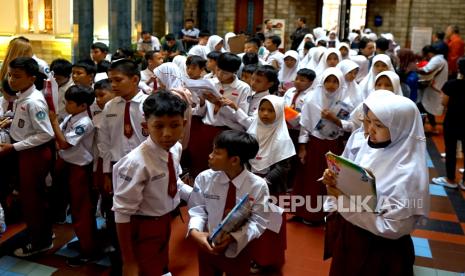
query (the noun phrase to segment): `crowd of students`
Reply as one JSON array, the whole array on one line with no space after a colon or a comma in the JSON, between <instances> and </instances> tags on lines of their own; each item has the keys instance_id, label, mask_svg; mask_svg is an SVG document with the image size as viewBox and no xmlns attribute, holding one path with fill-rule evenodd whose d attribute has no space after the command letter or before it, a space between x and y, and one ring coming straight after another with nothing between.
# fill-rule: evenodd
<instances>
[{"instance_id":1,"label":"crowd of students","mask_svg":"<svg viewBox=\"0 0 465 276\"><path fill-rule=\"evenodd\" d=\"M187 203L190 218L186 235L199 246L199 275L239 275L280 269L285 262L286 238L286 212L268 201L269 196L294 195L311 201L293 210L294 220L313 226L327 224L329 234L332 257L331 275L413 275L414 254L410 234L429 209L428 174L426 163L426 141L422 117L415 101L441 91L448 65L435 47L425 47L424 52L429 62L425 67L412 69L435 79L425 90L405 78L416 59L403 60L406 54L399 55L391 34L373 41L373 33L339 42L335 34L316 28L313 35L308 33L297 50L282 53L278 48L282 40L277 36L247 38L242 54L227 52L228 40L215 35L191 47L186 57L170 54L164 47L139 49L144 53L143 69L136 63L128 50L120 49L107 61L108 47L102 43L92 44L91 59L72 63L63 59L55 59L49 67L40 67L30 50L6 60L0 111L2 129L7 129L11 139L0 144L0 160L3 179L0 200L8 213L11 209L11 197L19 198L23 219L27 225L28 240L13 253L24 258L53 248L52 224L65 222L68 207L78 242L67 245L79 249L80 255L66 260L70 266L81 266L100 258L102 245L96 243L96 212L105 218L113 270L124 275L159 275L168 272L168 253L172 215L182 201ZM319 199L326 195L343 196L337 188L337 176L327 169L325 154L329 151L345 157L362 166L370 169L377 179L376 190L378 197L390 199L378 202L376 212L337 212L331 200L325 201L325 208L318 209ZM210 233L245 194L252 204L251 216L243 226L223 236L220 242L212 244L208 239ZM458 102L464 103L461 78L447 83L442 90L450 98L444 128L459 129L454 125L464 123ZM55 79L58 86L58 106L51 111L41 91L43 78ZM210 81L217 91L190 91L185 84L186 79ZM462 132L456 131L447 136L446 152L455 157L456 140L465 139ZM455 181L455 158L447 161L447 181ZM459 73L465 73L465 59L459 59ZM25 41L17 37L9 44L12 52L14 43ZM151 41L150 34L142 40Z\"/></svg>"}]
</instances>

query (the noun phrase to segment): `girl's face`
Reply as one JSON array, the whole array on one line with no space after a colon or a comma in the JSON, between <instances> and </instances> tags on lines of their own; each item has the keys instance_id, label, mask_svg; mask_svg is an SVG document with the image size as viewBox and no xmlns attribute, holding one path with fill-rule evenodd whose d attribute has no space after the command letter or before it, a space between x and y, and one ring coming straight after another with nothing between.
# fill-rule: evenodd
<instances>
[{"instance_id":1,"label":"girl's face","mask_svg":"<svg viewBox=\"0 0 465 276\"><path fill-rule=\"evenodd\" d=\"M273 86L273 82L270 82L266 77L261 75L257 75L255 72L252 76L251 83L251 87L253 91L258 92L262 92L267 90Z\"/></svg>"},{"instance_id":2,"label":"girl's face","mask_svg":"<svg viewBox=\"0 0 465 276\"><path fill-rule=\"evenodd\" d=\"M342 57L346 57L348 55L349 51L346 47L341 47L339 50L341 54Z\"/></svg>"},{"instance_id":3,"label":"girl's face","mask_svg":"<svg viewBox=\"0 0 465 276\"><path fill-rule=\"evenodd\" d=\"M368 131L369 139L372 142L376 144L386 142L390 140L390 132L388 128L375 116L371 110L367 110L369 111L365 117L365 123L368 127Z\"/></svg>"},{"instance_id":4,"label":"girl's face","mask_svg":"<svg viewBox=\"0 0 465 276\"><path fill-rule=\"evenodd\" d=\"M270 101L266 100L263 100L260 105L259 107L258 114L260 120L266 125L272 124L275 120L276 118L276 114L273 106Z\"/></svg>"},{"instance_id":5,"label":"girl's face","mask_svg":"<svg viewBox=\"0 0 465 276\"><path fill-rule=\"evenodd\" d=\"M286 67L291 69L292 68L295 66L297 61L293 58L289 56L284 59L284 60Z\"/></svg>"},{"instance_id":6,"label":"girl's face","mask_svg":"<svg viewBox=\"0 0 465 276\"><path fill-rule=\"evenodd\" d=\"M359 71L359 68L356 68L352 70L345 75L345 79L349 82L350 82L354 81Z\"/></svg>"},{"instance_id":7,"label":"girl's face","mask_svg":"<svg viewBox=\"0 0 465 276\"><path fill-rule=\"evenodd\" d=\"M337 77L333 75L331 75L327 77L324 82L324 86L325 90L331 93L335 92L339 87L339 82Z\"/></svg>"},{"instance_id":8,"label":"girl's face","mask_svg":"<svg viewBox=\"0 0 465 276\"><path fill-rule=\"evenodd\" d=\"M337 55L338 54L332 53L328 55L327 59L327 63L328 67L334 67L339 63L339 59Z\"/></svg>"},{"instance_id":9,"label":"girl's face","mask_svg":"<svg viewBox=\"0 0 465 276\"><path fill-rule=\"evenodd\" d=\"M377 75L378 74L384 71L387 71L389 69L388 65L383 62L379 61L377 61L373 66L374 73Z\"/></svg>"},{"instance_id":10,"label":"girl's face","mask_svg":"<svg viewBox=\"0 0 465 276\"><path fill-rule=\"evenodd\" d=\"M215 51L221 51L221 50L223 46L223 41L219 42L218 45L217 43L215 47Z\"/></svg>"},{"instance_id":11,"label":"girl's face","mask_svg":"<svg viewBox=\"0 0 465 276\"><path fill-rule=\"evenodd\" d=\"M382 76L378 78L375 84L375 90L379 90L381 89L386 90L390 90L388 91L394 92L394 88L390 79L386 76Z\"/></svg>"},{"instance_id":12,"label":"girl's face","mask_svg":"<svg viewBox=\"0 0 465 276\"><path fill-rule=\"evenodd\" d=\"M311 81L307 78L303 76L299 75L297 75L295 81L294 80L294 85L297 91L303 91L307 89L312 85L313 81Z\"/></svg>"}]
</instances>

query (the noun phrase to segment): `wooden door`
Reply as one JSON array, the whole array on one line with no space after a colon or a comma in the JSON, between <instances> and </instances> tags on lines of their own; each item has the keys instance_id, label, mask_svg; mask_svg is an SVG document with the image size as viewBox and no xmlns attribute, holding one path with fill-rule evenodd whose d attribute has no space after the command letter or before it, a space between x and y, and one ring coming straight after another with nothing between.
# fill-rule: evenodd
<instances>
[{"instance_id":1,"label":"wooden door","mask_svg":"<svg viewBox=\"0 0 465 276\"><path fill-rule=\"evenodd\" d=\"M236 9L235 26L234 30L236 34L241 32L250 33L255 33L256 27L263 23L263 10L264 0L236 0Z\"/></svg>"}]
</instances>

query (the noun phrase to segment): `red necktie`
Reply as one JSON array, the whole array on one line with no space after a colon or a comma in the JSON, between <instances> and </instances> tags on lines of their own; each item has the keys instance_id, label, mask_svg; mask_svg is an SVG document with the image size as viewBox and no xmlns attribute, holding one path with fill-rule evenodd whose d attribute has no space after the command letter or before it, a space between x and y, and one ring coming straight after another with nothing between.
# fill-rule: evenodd
<instances>
[{"instance_id":1,"label":"red necktie","mask_svg":"<svg viewBox=\"0 0 465 276\"><path fill-rule=\"evenodd\" d=\"M153 82L153 93L154 93L158 90L158 86L156 78Z\"/></svg>"},{"instance_id":2,"label":"red necktie","mask_svg":"<svg viewBox=\"0 0 465 276\"><path fill-rule=\"evenodd\" d=\"M295 109L295 103L297 99L301 92L299 91L297 92L296 92L292 100L291 105L292 108Z\"/></svg>"},{"instance_id":3,"label":"red necktie","mask_svg":"<svg viewBox=\"0 0 465 276\"><path fill-rule=\"evenodd\" d=\"M125 106L124 121L124 136L128 138L128 139L132 137L133 133L133 130L130 119L130 101L128 101Z\"/></svg>"},{"instance_id":4,"label":"red necktie","mask_svg":"<svg viewBox=\"0 0 465 276\"><path fill-rule=\"evenodd\" d=\"M7 111L13 111L13 101L9 101L8 104Z\"/></svg>"},{"instance_id":5,"label":"red necktie","mask_svg":"<svg viewBox=\"0 0 465 276\"><path fill-rule=\"evenodd\" d=\"M169 175L168 184L168 195L173 198L174 198L177 192L177 183L176 174L173 161L172 154L171 152L168 152L168 171Z\"/></svg>"},{"instance_id":6,"label":"red necktie","mask_svg":"<svg viewBox=\"0 0 465 276\"><path fill-rule=\"evenodd\" d=\"M229 212L233 209L236 204L236 188L232 182L233 181L230 181L228 186L228 190L226 198L225 205L223 213L223 218L227 216Z\"/></svg>"}]
</instances>

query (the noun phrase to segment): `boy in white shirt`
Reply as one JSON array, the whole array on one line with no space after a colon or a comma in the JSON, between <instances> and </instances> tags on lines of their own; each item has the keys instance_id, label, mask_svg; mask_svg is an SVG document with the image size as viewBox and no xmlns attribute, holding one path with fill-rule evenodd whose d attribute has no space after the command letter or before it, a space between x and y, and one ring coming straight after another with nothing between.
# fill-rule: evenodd
<instances>
[{"instance_id":1,"label":"boy in white shirt","mask_svg":"<svg viewBox=\"0 0 465 276\"><path fill-rule=\"evenodd\" d=\"M224 272L228 275L249 275L250 261L249 242L259 237L265 230L269 215L265 211L266 199L269 195L268 187L264 179L251 173L246 169L245 164L257 154L259 147L257 140L253 136L241 131L229 130L221 133L215 138L213 150L209 157L209 165L211 169L203 172L196 178L194 188L189 203L190 207L189 212L190 218L188 235L199 247L199 275L220 275ZM213 230L246 193L253 202L251 216L244 225L236 231L226 234L219 244L211 244L208 240L208 236Z\"/></svg>"},{"instance_id":2,"label":"boy in white shirt","mask_svg":"<svg viewBox=\"0 0 465 276\"><path fill-rule=\"evenodd\" d=\"M284 64L284 54L280 52L278 48L281 43L281 38L277 35L266 38L264 45L269 52L269 54L264 58L266 63L273 66L276 70L280 70Z\"/></svg>"},{"instance_id":3,"label":"boy in white shirt","mask_svg":"<svg viewBox=\"0 0 465 276\"><path fill-rule=\"evenodd\" d=\"M161 275L164 269L168 264L168 254L171 219L171 213L179 204L181 199L188 200L192 188L183 183L179 178L181 171L179 164L183 146L178 142L182 137L186 123L183 115L188 105L174 94L164 90L160 90L156 94L150 95L145 101L143 107L145 118L144 127L148 129L149 138L114 165L113 172L114 198L113 208L123 263L123 275Z\"/></svg>"},{"instance_id":4,"label":"boy in white shirt","mask_svg":"<svg viewBox=\"0 0 465 276\"><path fill-rule=\"evenodd\" d=\"M55 59L51 64L50 68L53 73L53 77L54 77L58 85L58 108L57 113L59 122L62 122L63 120L68 114L65 109L66 102L64 95L68 88L74 84L71 77L72 69L73 65L67 60L63 59Z\"/></svg>"},{"instance_id":5,"label":"boy in white shirt","mask_svg":"<svg viewBox=\"0 0 465 276\"><path fill-rule=\"evenodd\" d=\"M73 267L83 265L95 259L95 239L94 235L96 228L92 202L91 201L91 187L93 154L92 147L94 135L94 127L91 119L88 113L88 108L94 101L95 97L93 89L88 87L77 85L73 85L65 92L66 108L68 115L60 125L57 116L52 110L49 114L51 123L55 134L59 157L56 162L55 167L55 174L54 185L60 186L69 192L70 200L70 207L74 229L80 243L80 255L67 259L67 264Z\"/></svg>"}]
</instances>

